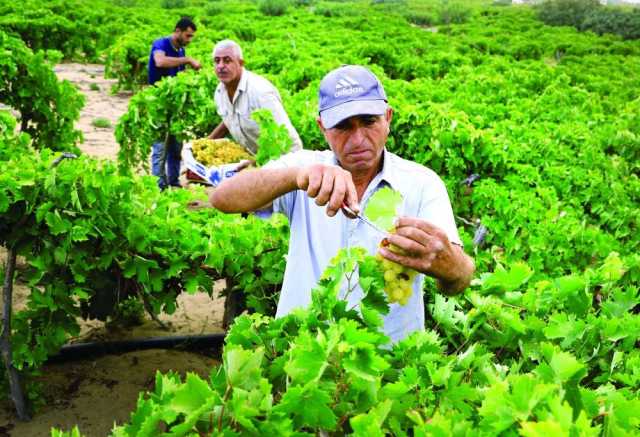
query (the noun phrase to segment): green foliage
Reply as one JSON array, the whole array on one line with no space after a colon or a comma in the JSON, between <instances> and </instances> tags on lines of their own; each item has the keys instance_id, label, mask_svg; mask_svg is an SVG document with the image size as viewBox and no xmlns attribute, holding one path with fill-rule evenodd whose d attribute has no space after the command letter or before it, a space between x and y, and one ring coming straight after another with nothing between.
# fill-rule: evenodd
<instances>
[{"instance_id":1,"label":"green foliage","mask_svg":"<svg viewBox=\"0 0 640 437\"><path fill-rule=\"evenodd\" d=\"M12 340L14 364L26 374L36 370L65 343L67 337L78 333L77 317L105 319L119 316L116 303L144 296L154 313L174 313L178 293L202 290L211 293L213 280L227 277L238 289L245 290L249 308L273 314L275 289L282 281L287 230L282 218L266 221L223 215L210 211L189 212L185 206L197 196L186 190L164 193L158 191L153 178L131 178L118 175L114 164L85 158L54 163L56 156L46 149L39 153L16 154L0 165L0 244L7 248L14 248L30 267L25 273L31 292L25 309L14 314Z\"/></svg>"},{"instance_id":2,"label":"green foliage","mask_svg":"<svg viewBox=\"0 0 640 437\"><path fill-rule=\"evenodd\" d=\"M432 14L420 12L407 12L406 15L407 20L411 23L420 26L432 26L437 22L437 18Z\"/></svg>"},{"instance_id":3,"label":"green foliage","mask_svg":"<svg viewBox=\"0 0 640 437\"><path fill-rule=\"evenodd\" d=\"M14 117L7 111L0 111L0 161L8 160L15 155L19 155L32 152L30 145L30 138L28 134L20 133L16 133L16 127L17 123Z\"/></svg>"},{"instance_id":4,"label":"green foliage","mask_svg":"<svg viewBox=\"0 0 640 437\"><path fill-rule=\"evenodd\" d=\"M377 330L387 305L375 306L370 302L385 302L380 280L371 266L376 262L361 249L342 250L330 263L313 293L311 306L277 319L257 314L238 318L227 335L222 365L214 368L208 381L189 373L183 382L175 373L157 374L154 391L141 395L128 423L114 428L112 436L147 436L160 427L175 435L210 435L324 433L363 435L532 435L547 432L563 435L633 435L639 430L637 385L625 385L624 381L638 381L637 369L627 374L622 363L627 359L638 362L639 317L632 310L640 304L638 292L604 298L605 303L624 304L615 315L603 312L588 301L580 316L574 313L576 297L594 290L620 290L617 284L626 274L628 265L613 253L607 263L571 281L550 277L542 283L528 284L525 278L533 272L524 264L507 267L501 273L485 275L463 299L440 297L429 311L438 323L435 329L416 333L393 345ZM342 286L351 289L356 268L365 296L358 311L346 307L346 301L338 297Z\"/></svg>"},{"instance_id":5,"label":"green foliage","mask_svg":"<svg viewBox=\"0 0 640 437\"><path fill-rule=\"evenodd\" d=\"M438 12L438 20L440 24L453 24L451 23L459 24L467 22L471 14L471 9L463 3L453 2L449 2L449 0L442 0L442 4Z\"/></svg>"},{"instance_id":6,"label":"green foliage","mask_svg":"<svg viewBox=\"0 0 640 437\"><path fill-rule=\"evenodd\" d=\"M161 7L165 9L179 9L184 8L187 4L186 0L161 0Z\"/></svg>"},{"instance_id":7,"label":"green foliage","mask_svg":"<svg viewBox=\"0 0 640 437\"><path fill-rule=\"evenodd\" d=\"M138 5L138 0L113 0L113 4L120 7L126 8L130 8L134 7Z\"/></svg>"},{"instance_id":8,"label":"green foliage","mask_svg":"<svg viewBox=\"0 0 640 437\"><path fill-rule=\"evenodd\" d=\"M97 60L98 50L102 48L105 37L100 30L104 18L104 11L80 1L68 0L62 0L50 1L44 8L42 2L34 0L27 0L19 5L14 3L2 2L3 13L0 19L0 30L16 36L24 41L27 46L34 51L54 49L60 51L66 59L79 59Z\"/></svg>"},{"instance_id":9,"label":"green foliage","mask_svg":"<svg viewBox=\"0 0 640 437\"><path fill-rule=\"evenodd\" d=\"M279 16L285 14L289 5L289 0L258 0L258 8L263 15L272 16Z\"/></svg>"},{"instance_id":10,"label":"green foliage","mask_svg":"<svg viewBox=\"0 0 640 437\"><path fill-rule=\"evenodd\" d=\"M120 37L106 52L105 77L117 79L117 83L112 87L112 91L116 92L120 90L138 90L140 87L148 82L147 73L147 65L151 44L161 33L150 32L149 30L143 29L133 31Z\"/></svg>"},{"instance_id":11,"label":"green foliage","mask_svg":"<svg viewBox=\"0 0 640 437\"><path fill-rule=\"evenodd\" d=\"M51 437L83 437L83 436L80 432L77 426L72 429L72 430L68 432L64 432L56 429L54 427L51 431Z\"/></svg>"},{"instance_id":12,"label":"green foliage","mask_svg":"<svg viewBox=\"0 0 640 437\"><path fill-rule=\"evenodd\" d=\"M348 16L353 9L348 5L339 4L333 3L326 1L320 1L312 7L313 13L319 15L326 17L337 17Z\"/></svg>"},{"instance_id":13,"label":"green foliage","mask_svg":"<svg viewBox=\"0 0 640 437\"><path fill-rule=\"evenodd\" d=\"M626 39L640 39L640 11L636 8L630 10L617 7L603 6L596 0L548 0L538 5L538 16L545 24L554 25L572 26L583 31L591 31L598 34L610 33L619 35Z\"/></svg>"},{"instance_id":14,"label":"green foliage","mask_svg":"<svg viewBox=\"0 0 640 437\"><path fill-rule=\"evenodd\" d=\"M204 11L206 16L213 16L218 15L224 12L224 9L220 4L216 3L211 3L206 6L205 11Z\"/></svg>"},{"instance_id":15,"label":"green foliage","mask_svg":"<svg viewBox=\"0 0 640 437\"><path fill-rule=\"evenodd\" d=\"M277 124L274 119L272 113L268 110L264 109L255 111L250 116L260 125L260 133L257 141L258 145L258 150L255 156L256 164L263 165L269 161L277 158L290 150L293 143L286 126Z\"/></svg>"},{"instance_id":16,"label":"green foliage","mask_svg":"<svg viewBox=\"0 0 640 437\"><path fill-rule=\"evenodd\" d=\"M23 42L0 31L0 53L10 53L11 55L2 58L2 69L0 69L0 101L20 112L20 130L31 137L33 146L38 149L46 147L56 150L77 150L75 143L81 139L81 132L74 128L74 123L79 117L80 110L84 103L84 97L67 81L59 81L52 69L52 63L56 59L48 59L55 54L42 52L33 53Z\"/></svg>"},{"instance_id":17,"label":"green foliage","mask_svg":"<svg viewBox=\"0 0 640 437\"><path fill-rule=\"evenodd\" d=\"M91 89L89 90L96 91L100 91L100 89L99 85L95 83L91 83L89 88Z\"/></svg>"},{"instance_id":18,"label":"green foliage","mask_svg":"<svg viewBox=\"0 0 640 437\"><path fill-rule=\"evenodd\" d=\"M206 136L219 122L212 97L217 83L215 76L209 69L198 73L185 72L175 77L165 78L152 87L147 88L133 96L129 104L128 112L121 117L116 127L115 135L120 147L118 158L121 171L128 172L140 165L148 169L147 159L153 142L163 139L167 133L171 133L180 141Z\"/></svg>"},{"instance_id":19,"label":"green foliage","mask_svg":"<svg viewBox=\"0 0 640 437\"><path fill-rule=\"evenodd\" d=\"M131 296L126 299L118 303L116 307L115 307L113 319L114 323L124 326L134 326L142 324L144 320L144 304L136 297Z\"/></svg>"},{"instance_id":20,"label":"green foliage","mask_svg":"<svg viewBox=\"0 0 640 437\"><path fill-rule=\"evenodd\" d=\"M583 20L577 27L581 30L590 31L601 35L607 33L616 34L625 39L640 39L640 9L634 8L632 12L621 8L607 7L600 7L588 13Z\"/></svg>"},{"instance_id":21,"label":"green foliage","mask_svg":"<svg viewBox=\"0 0 640 437\"><path fill-rule=\"evenodd\" d=\"M110 120L109 120L105 118L96 118L92 120L92 124L94 127L101 128L109 128L112 126Z\"/></svg>"},{"instance_id":22,"label":"green foliage","mask_svg":"<svg viewBox=\"0 0 640 437\"><path fill-rule=\"evenodd\" d=\"M547 24L551 25L566 26L571 26L578 27L585 19L589 14L600 6L598 0L549 0L541 3L538 7L538 15L541 20Z\"/></svg>"},{"instance_id":23,"label":"green foliage","mask_svg":"<svg viewBox=\"0 0 640 437\"><path fill-rule=\"evenodd\" d=\"M35 51L55 49L61 52L64 59L82 62L102 62L102 52L111 45L119 37L141 25L152 21L147 3L134 0L107 1L99 0L90 3L83 0L48 0L44 2L37 0L26 0L18 3L7 0L0 0L0 30L21 38L29 48Z\"/></svg>"}]
</instances>

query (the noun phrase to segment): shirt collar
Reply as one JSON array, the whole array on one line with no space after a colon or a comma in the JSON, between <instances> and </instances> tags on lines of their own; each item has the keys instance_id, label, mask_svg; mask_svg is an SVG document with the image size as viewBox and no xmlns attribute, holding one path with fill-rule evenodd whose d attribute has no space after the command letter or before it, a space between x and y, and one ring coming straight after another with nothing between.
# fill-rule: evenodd
<instances>
[{"instance_id":1,"label":"shirt collar","mask_svg":"<svg viewBox=\"0 0 640 437\"><path fill-rule=\"evenodd\" d=\"M170 45L174 51L179 52L181 48L174 45L173 39L173 35L170 35L168 38Z\"/></svg>"},{"instance_id":2,"label":"shirt collar","mask_svg":"<svg viewBox=\"0 0 640 437\"><path fill-rule=\"evenodd\" d=\"M246 92L248 80L249 72L244 67L236 91L236 96L240 92ZM219 82L219 84L215 91L217 93L226 93L226 87L223 82Z\"/></svg>"},{"instance_id":3,"label":"shirt collar","mask_svg":"<svg viewBox=\"0 0 640 437\"><path fill-rule=\"evenodd\" d=\"M384 181L388 183L392 188L397 190L399 188L400 184L401 175L399 175L397 169L394 167L393 162L395 157L385 147L383 153L383 167L381 171L377 174L374 180L379 177L379 181Z\"/></svg>"},{"instance_id":4,"label":"shirt collar","mask_svg":"<svg viewBox=\"0 0 640 437\"><path fill-rule=\"evenodd\" d=\"M248 71L244 68L243 68L236 92L240 91L245 92L247 88L248 76L249 76Z\"/></svg>"},{"instance_id":5,"label":"shirt collar","mask_svg":"<svg viewBox=\"0 0 640 437\"><path fill-rule=\"evenodd\" d=\"M240 93L245 93L247 89L247 85L249 73L248 72L245 68L243 68L240 79L238 85L232 100L231 101L232 104L236 104L235 103L239 97ZM225 92L226 95L226 86L224 86Z\"/></svg>"}]
</instances>

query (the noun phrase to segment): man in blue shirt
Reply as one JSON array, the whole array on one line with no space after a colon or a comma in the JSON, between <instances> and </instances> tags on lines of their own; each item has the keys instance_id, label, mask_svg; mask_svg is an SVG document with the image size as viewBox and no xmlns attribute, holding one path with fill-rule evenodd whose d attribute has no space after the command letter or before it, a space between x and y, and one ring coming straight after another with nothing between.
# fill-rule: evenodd
<instances>
[{"instance_id":1,"label":"man in blue shirt","mask_svg":"<svg viewBox=\"0 0 640 437\"><path fill-rule=\"evenodd\" d=\"M190 65L194 70L199 70L201 66L199 62L185 55L185 48L192 40L196 30L196 26L191 19L184 17L177 22L173 35L158 39L153 42L149 57L148 68L148 82L151 86L164 77L175 76L179 72L184 70L186 65ZM152 148L152 174L158 177L158 185L160 189L164 189L168 186L174 186L179 187L179 177L182 145L174 136L167 134L164 140L155 142Z\"/></svg>"}]
</instances>

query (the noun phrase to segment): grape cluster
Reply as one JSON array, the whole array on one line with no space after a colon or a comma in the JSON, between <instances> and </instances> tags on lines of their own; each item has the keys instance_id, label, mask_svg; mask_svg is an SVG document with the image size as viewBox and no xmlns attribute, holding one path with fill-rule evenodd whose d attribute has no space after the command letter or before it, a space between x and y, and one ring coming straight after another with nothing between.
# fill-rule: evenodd
<instances>
[{"instance_id":1,"label":"grape cluster","mask_svg":"<svg viewBox=\"0 0 640 437\"><path fill-rule=\"evenodd\" d=\"M251 159L251 155L242 148L239 144L227 139L216 139L214 140L205 138L192 141L192 149L194 157L197 161L209 167L238 162L245 159Z\"/></svg>"},{"instance_id":2,"label":"grape cluster","mask_svg":"<svg viewBox=\"0 0 640 437\"><path fill-rule=\"evenodd\" d=\"M414 270L384 258L380 254L376 254L376 258L379 262L384 275L384 289L388 297L389 302L393 303L397 302L401 305L406 305L412 294L412 286L414 278L418 272ZM399 254L404 254L403 250L394 245L390 245L386 247L393 252Z\"/></svg>"}]
</instances>

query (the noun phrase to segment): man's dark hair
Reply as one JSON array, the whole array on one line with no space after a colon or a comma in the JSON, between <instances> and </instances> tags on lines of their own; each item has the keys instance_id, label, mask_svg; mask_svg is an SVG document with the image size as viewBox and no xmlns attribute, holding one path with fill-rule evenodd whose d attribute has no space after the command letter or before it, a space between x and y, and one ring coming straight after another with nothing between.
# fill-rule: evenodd
<instances>
[{"instance_id":1,"label":"man's dark hair","mask_svg":"<svg viewBox=\"0 0 640 437\"><path fill-rule=\"evenodd\" d=\"M183 31L187 30L189 28L193 29L196 32L197 28L195 24L190 17L182 17L176 24L175 28L180 30Z\"/></svg>"}]
</instances>

